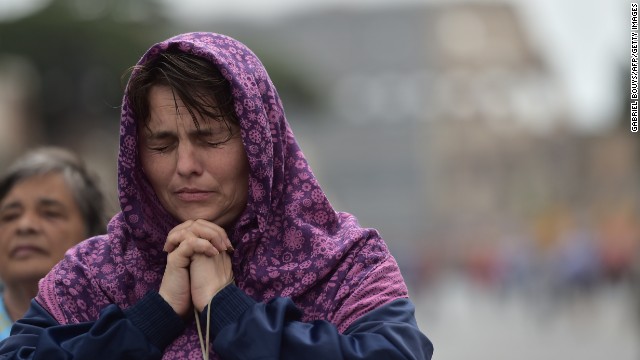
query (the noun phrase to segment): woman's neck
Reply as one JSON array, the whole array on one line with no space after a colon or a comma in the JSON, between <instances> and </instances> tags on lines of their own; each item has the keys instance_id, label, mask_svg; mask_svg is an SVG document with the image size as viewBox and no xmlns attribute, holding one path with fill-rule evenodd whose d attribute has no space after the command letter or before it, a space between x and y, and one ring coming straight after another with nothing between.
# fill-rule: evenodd
<instances>
[{"instance_id":1,"label":"woman's neck","mask_svg":"<svg viewBox=\"0 0 640 360\"><path fill-rule=\"evenodd\" d=\"M37 283L35 284L23 284L17 285L9 284L5 284L3 295L4 304L9 316L13 322L23 317L29 308L31 299L37 295Z\"/></svg>"}]
</instances>

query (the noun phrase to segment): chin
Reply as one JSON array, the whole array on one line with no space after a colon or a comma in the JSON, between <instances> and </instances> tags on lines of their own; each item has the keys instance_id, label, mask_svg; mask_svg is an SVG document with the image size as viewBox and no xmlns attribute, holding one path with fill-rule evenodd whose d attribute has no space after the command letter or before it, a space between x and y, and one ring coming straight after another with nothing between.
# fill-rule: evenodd
<instances>
[{"instance_id":1,"label":"chin","mask_svg":"<svg viewBox=\"0 0 640 360\"><path fill-rule=\"evenodd\" d=\"M210 222L214 222L215 218L215 216L209 213L202 211L195 211L191 212L185 212L178 214L177 214L176 218L183 222L190 220L196 220L200 219L210 221Z\"/></svg>"},{"instance_id":2,"label":"chin","mask_svg":"<svg viewBox=\"0 0 640 360\"><path fill-rule=\"evenodd\" d=\"M28 271L21 271L19 275L13 277L21 282L36 282L36 283L41 279L47 275L50 269L34 269L32 268Z\"/></svg>"}]
</instances>

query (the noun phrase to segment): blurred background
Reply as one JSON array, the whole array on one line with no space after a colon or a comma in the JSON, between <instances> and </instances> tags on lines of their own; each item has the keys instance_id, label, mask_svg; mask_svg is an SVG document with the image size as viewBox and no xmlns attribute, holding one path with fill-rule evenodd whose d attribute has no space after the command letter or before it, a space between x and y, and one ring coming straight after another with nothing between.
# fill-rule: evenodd
<instances>
[{"instance_id":1,"label":"blurred background","mask_svg":"<svg viewBox=\"0 0 640 360\"><path fill-rule=\"evenodd\" d=\"M640 233L639 220L640 135L629 132L630 2L602 0L448 0L239 0L224 2L197 0L1 0L0 5L0 167L30 147L45 144L63 145L80 152L100 175L113 213L117 212L116 187L119 109L126 72L151 44L183 31L213 31L228 34L244 42L263 60L282 97L288 119L323 188L337 209L354 213L364 225L379 229L401 266L416 305L419 325L435 344L435 359L640 359Z\"/></svg>"}]
</instances>

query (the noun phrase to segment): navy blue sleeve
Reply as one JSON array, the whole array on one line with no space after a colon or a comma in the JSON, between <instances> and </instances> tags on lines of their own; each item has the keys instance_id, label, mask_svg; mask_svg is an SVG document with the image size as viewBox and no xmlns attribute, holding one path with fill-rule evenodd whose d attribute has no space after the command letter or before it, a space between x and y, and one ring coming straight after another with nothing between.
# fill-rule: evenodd
<instances>
[{"instance_id":1,"label":"navy blue sleeve","mask_svg":"<svg viewBox=\"0 0 640 360\"><path fill-rule=\"evenodd\" d=\"M229 285L214 297L211 304L211 329L214 336L213 348L224 360L263 359L303 359L307 360L322 359L382 359L387 360L402 359L431 360L433 346L426 336L418 329L414 314L414 306L409 299L399 299L375 309L358 319L342 334L328 321L301 322L301 312L289 298L277 298L267 303L257 303L235 286ZM206 308L201 315L202 320L206 319Z\"/></svg>"},{"instance_id":2,"label":"navy blue sleeve","mask_svg":"<svg viewBox=\"0 0 640 360\"><path fill-rule=\"evenodd\" d=\"M11 336L0 342L0 359L62 360L73 359L111 360L116 359L160 359L164 348L174 340L184 329L183 321L164 300L155 292L150 292L136 304L124 311L115 305L110 305L102 310L97 321L66 325L61 325L41 306L33 299L27 314L12 326Z\"/></svg>"}]
</instances>

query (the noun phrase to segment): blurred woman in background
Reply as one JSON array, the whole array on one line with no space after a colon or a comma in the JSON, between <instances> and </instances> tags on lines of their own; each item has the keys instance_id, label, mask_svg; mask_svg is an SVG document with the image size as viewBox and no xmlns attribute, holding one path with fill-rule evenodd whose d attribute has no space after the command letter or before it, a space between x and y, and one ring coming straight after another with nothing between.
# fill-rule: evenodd
<instances>
[{"instance_id":1,"label":"blurred woman in background","mask_svg":"<svg viewBox=\"0 0 640 360\"><path fill-rule=\"evenodd\" d=\"M6 338L13 322L23 316L29 307L31 299L35 297L38 289L38 281L47 274L54 265L63 258L65 251L90 236L105 232L104 200L95 177L90 174L79 157L67 150L60 148L46 147L33 150L18 158L6 171L0 179L0 278L4 286L0 299L0 339Z\"/></svg>"}]
</instances>

